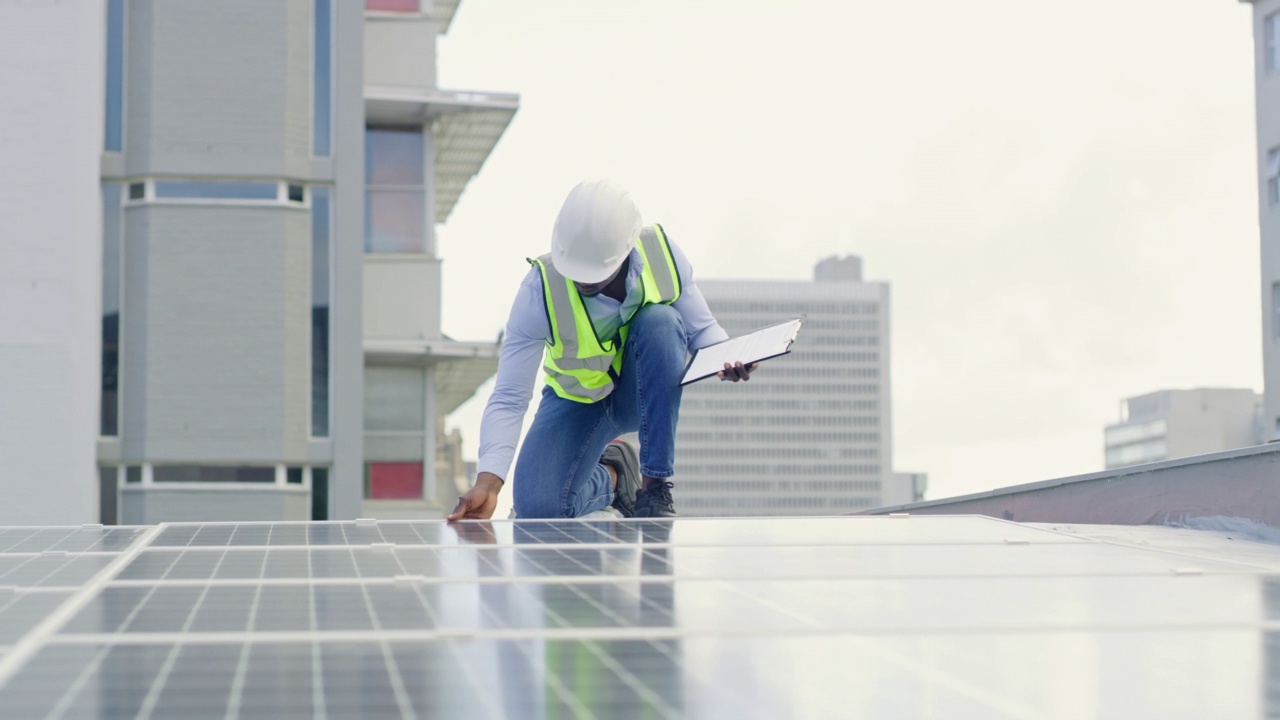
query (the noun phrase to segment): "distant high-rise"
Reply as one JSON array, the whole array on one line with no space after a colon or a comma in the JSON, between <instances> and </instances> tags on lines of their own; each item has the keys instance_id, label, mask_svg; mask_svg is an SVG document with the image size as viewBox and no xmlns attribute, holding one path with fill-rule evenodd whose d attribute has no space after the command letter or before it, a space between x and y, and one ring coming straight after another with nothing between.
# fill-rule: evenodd
<instances>
[{"instance_id":1,"label":"distant high-rise","mask_svg":"<svg viewBox=\"0 0 1280 720\"><path fill-rule=\"evenodd\" d=\"M1265 397L1263 413L1265 434L1268 439L1280 438L1280 0L1245 0L1253 5L1257 120L1257 156L1261 243L1261 291Z\"/></svg>"},{"instance_id":2,"label":"distant high-rise","mask_svg":"<svg viewBox=\"0 0 1280 720\"><path fill-rule=\"evenodd\" d=\"M1121 421L1105 428L1105 468L1110 469L1235 449L1261 443L1259 415L1262 398L1250 389L1194 389L1190 390L1163 390L1124 400Z\"/></svg>"},{"instance_id":3,"label":"distant high-rise","mask_svg":"<svg viewBox=\"0 0 1280 720\"><path fill-rule=\"evenodd\" d=\"M815 281L698 279L714 315L732 336L802 315L808 318L790 355L765 362L747 383L698 382L685 388L677 439L677 503L684 515L817 515L846 513L883 504L892 470L889 340L889 284L863 281L859 257L828 258L815 267Z\"/></svg>"}]
</instances>

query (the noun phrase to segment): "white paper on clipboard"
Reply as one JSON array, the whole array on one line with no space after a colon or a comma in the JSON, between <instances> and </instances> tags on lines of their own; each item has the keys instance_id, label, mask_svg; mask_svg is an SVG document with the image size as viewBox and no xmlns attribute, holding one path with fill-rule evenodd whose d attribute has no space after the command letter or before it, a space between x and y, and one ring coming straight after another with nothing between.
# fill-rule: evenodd
<instances>
[{"instance_id":1,"label":"white paper on clipboard","mask_svg":"<svg viewBox=\"0 0 1280 720\"><path fill-rule=\"evenodd\" d=\"M788 353L805 319L801 317L748 334L699 349L690 361L680 384L685 385L715 375L723 370L726 362L732 365L740 361L745 365Z\"/></svg>"}]
</instances>

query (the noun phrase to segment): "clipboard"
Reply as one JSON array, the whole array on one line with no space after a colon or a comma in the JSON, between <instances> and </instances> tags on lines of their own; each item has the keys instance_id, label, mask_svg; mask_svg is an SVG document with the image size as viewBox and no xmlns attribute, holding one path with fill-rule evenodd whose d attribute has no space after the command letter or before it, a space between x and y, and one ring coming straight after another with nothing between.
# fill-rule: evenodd
<instances>
[{"instance_id":1,"label":"clipboard","mask_svg":"<svg viewBox=\"0 0 1280 720\"><path fill-rule=\"evenodd\" d=\"M790 353L790 349L803 324L805 316L800 317L741 336L710 345L696 350L687 364L680 385L684 386L715 375L723 370L725 362L734 363L739 362L748 365Z\"/></svg>"}]
</instances>

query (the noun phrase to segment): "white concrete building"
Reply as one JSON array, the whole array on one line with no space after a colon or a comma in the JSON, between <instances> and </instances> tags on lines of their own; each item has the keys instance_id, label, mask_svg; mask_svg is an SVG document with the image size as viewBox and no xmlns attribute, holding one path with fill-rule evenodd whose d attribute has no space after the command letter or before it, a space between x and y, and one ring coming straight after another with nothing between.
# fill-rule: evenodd
<instances>
[{"instance_id":1,"label":"white concrete building","mask_svg":"<svg viewBox=\"0 0 1280 720\"><path fill-rule=\"evenodd\" d=\"M1261 443L1263 429L1262 396L1249 389L1203 389L1165 390L1123 400L1120 421L1105 427L1105 462L1109 469L1237 449Z\"/></svg>"},{"instance_id":2,"label":"white concrete building","mask_svg":"<svg viewBox=\"0 0 1280 720\"><path fill-rule=\"evenodd\" d=\"M1264 430L1267 439L1280 438L1280 0L1244 0L1254 7L1254 27L1257 129L1257 156L1261 243L1261 290L1265 401L1263 410Z\"/></svg>"},{"instance_id":3,"label":"white concrete building","mask_svg":"<svg viewBox=\"0 0 1280 720\"><path fill-rule=\"evenodd\" d=\"M790 355L767 361L748 383L699 382L685 388L677 436L676 507L684 515L821 515L846 513L884 504L892 473L889 319L889 284L862 281L860 258L828 258L815 268L815 281L730 280L698 279L711 309L726 331L735 336L804 314L808 317Z\"/></svg>"},{"instance_id":4,"label":"white concrete building","mask_svg":"<svg viewBox=\"0 0 1280 720\"><path fill-rule=\"evenodd\" d=\"M102 148L104 23L102 2L18 3L0 3L0 237L0 497L0 525L97 523L98 519L95 460L100 384L100 189L98 171Z\"/></svg>"},{"instance_id":5,"label":"white concrete building","mask_svg":"<svg viewBox=\"0 0 1280 720\"><path fill-rule=\"evenodd\" d=\"M0 517L0 524L149 523L184 520L295 520L431 514L454 495L461 438L444 435L443 420L497 368L495 341L458 342L441 334L441 265L435 235L519 108L518 95L437 88L436 45L458 9L458 0L78 0L71 2L0 2L0 371Z\"/></svg>"}]
</instances>

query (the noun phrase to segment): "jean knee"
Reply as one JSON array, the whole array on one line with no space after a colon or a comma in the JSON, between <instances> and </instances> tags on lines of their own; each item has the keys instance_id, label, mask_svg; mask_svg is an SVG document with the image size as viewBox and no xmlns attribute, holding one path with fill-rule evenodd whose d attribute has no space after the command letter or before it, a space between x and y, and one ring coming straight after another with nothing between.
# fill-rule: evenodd
<instances>
[{"instance_id":1,"label":"jean knee","mask_svg":"<svg viewBox=\"0 0 1280 720\"><path fill-rule=\"evenodd\" d=\"M650 304L639 309L630 324L632 333L653 333L674 332L680 339L685 339L685 330L680 313L673 306L662 304Z\"/></svg>"}]
</instances>

